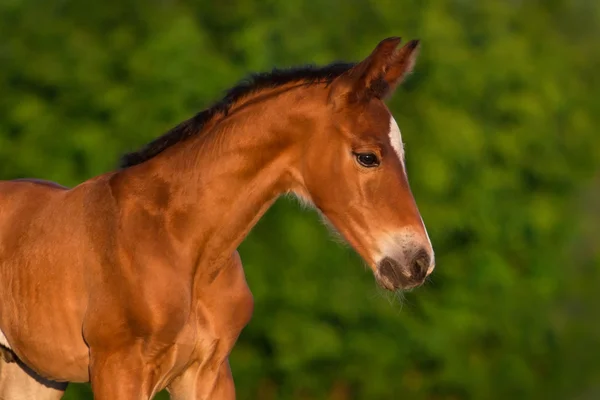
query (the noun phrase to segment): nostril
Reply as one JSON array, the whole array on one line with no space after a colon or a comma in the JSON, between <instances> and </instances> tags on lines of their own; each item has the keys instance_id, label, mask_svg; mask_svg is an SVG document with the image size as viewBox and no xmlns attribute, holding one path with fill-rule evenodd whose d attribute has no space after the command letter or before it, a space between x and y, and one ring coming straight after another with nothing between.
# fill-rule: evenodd
<instances>
[{"instance_id":1,"label":"nostril","mask_svg":"<svg viewBox=\"0 0 600 400\"><path fill-rule=\"evenodd\" d=\"M389 257L387 257L380 261L378 268L381 275L387 278L392 282L396 281L398 276L396 271L397 269L397 265L396 261Z\"/></svg>"},{"instance_id":2,"label":"nostril","mask_svg":"<svg viewBox=\"0 0 600 400\"><path fill-rule=\"evenodd\" d=\"M411 264L411 271L413 278L419 280L423 280L427 275L431 260L429 255L424 249L420 249L415 255Z\"/></svg>"}]
</instances>

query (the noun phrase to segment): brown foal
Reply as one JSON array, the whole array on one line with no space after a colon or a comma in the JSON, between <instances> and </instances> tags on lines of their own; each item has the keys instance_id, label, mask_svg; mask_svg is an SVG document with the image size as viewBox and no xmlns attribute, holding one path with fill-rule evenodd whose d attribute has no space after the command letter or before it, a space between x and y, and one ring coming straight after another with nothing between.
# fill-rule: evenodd
<instances>
[{"instance_id":1,"label":"brown foal","mask_svg":"<svg viewBox=\"0 0 600 400\"><path fill-rule=\"evenodd\" d=\"M182 123L138 152L124 156L121 170L103 174L70 189L43 180L0 181L0 399L36 398L42 400L60 398L68 382L90 382L96 400L147 399L166 387L174 399L235 399L235 389L228 361L229 353L252 314L253 302L236 249L249 231L279 195L291 192L318 210L336 228L370 266L378 283L389 291L419 286L435 267L432 247L408 184L400 131L384 102L413 67L419 42L411 41L401 48L399 37L383 40L368 57L358 64L334 64L321 68L309 67L257 75L229 91L223 101Z\"/></svg>"}]
</instances>

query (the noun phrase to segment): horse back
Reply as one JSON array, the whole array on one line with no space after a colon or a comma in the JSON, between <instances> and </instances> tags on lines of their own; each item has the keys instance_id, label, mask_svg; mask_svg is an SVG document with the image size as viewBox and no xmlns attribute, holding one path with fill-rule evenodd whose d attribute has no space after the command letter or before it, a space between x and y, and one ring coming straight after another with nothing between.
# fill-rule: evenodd
<instances>
[{"instance_id":1,"label":"horse back","mask_svg":"<svg viewBox=\"0 0 600 400\"><path fill-rule=\"evenodd\" d=\"M54 193L67 191L69 188L50 181L35 179L14 179L16 180L0 181L0 237L2 237L2 232L10 228L7 225L9 219L17 218L21 221L28 219L28 217L47 204L47 200L54 195ZM22 210L28 214L21 214Z\"/></svg>"},{"instance_id":2,"label":"horse back","mask_svg":"<svg viewBox=\"0 0 600 400\"><path fill-rule=\"evenodd\" d=\"M69 188L67 187L51 181L41 179L29 178L18 178L20 179L15 179L7 182L18 182L29 183L40 186L48 188L52 188L62 190L68 190Z\"/></svg>"}]
</instances>

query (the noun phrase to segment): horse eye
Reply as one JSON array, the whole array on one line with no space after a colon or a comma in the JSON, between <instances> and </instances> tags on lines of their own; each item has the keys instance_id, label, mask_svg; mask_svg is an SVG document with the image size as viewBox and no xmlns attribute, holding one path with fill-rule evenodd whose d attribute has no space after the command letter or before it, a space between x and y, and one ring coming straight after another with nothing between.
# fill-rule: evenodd
<instances>
[{"instance_id":1,"label":"horse eye","mask_svg":"<svg viewBox=\"0 0 600 400\"><path fill-rule=\"evenodd\" d=\"M379 161L376 155L371 153L360 153L356 155L357 160L362 166L367 167L375 167L379 165Z\"/></svg>"}]
</instances>

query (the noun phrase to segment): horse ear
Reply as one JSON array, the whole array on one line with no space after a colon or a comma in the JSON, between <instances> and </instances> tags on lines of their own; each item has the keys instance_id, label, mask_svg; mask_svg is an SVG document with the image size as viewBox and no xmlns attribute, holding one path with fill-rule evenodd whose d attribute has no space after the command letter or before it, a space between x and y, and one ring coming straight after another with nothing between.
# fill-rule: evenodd
<instances>
[{"instance_id":1,"label":"horse ear","mask_svg":"<svg viewBox=\"0 0 600 400\"><path fill-rule=\"evenodd\" d=\"M333 81L329 98L335 102L342 98L349 101L356 101L367 100L373 97L384 99L390 96L396 88L413 69L418 54L419 40L412 40L398 50L397 48L401 41L400 37L391 37L380 42L370 55L347 72Z\"/></svg>"}]
</instances>

